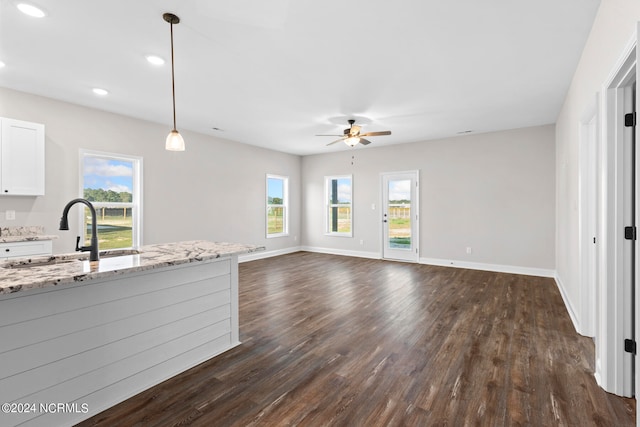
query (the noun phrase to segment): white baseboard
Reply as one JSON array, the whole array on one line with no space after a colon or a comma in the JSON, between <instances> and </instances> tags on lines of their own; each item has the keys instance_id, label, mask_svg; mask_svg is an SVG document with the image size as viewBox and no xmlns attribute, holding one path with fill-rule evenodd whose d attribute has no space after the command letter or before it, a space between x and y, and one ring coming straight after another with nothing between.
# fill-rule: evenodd
<instances>
[{"instance_id":1,"label":"white baseboard","mask_svg":"<svg viewBox=\"0 0 640 427\"><path fill-rule=\"evenodd\" d=\"M557 274L554 277L555 280L565 305L575 329L580 335L585 335L581 329L579 319L573 306L565 291L565 287L562 281Z\"/></svg>"},{"instance_id":2,"label":"white baseboard","mask_svg":"<svg viewBox=\"0 0 640 427\"><path fill-rule=\"evenodd\" d=\"M239 263L261 259L297 252L302 250L300 246L291 247L277 250L265 251L260 251L244 254L240 254L238 257L238 261Z\"/></svg>"},{"instance_id":3,"label":"white baseboard","mask_svg":"<svg viewBox=\"0 0 640 427\"><path fill-rule=\"evenodd\" d=\"M556 278L556 274L554 270L527 267L469 262L465 261L449 260L429 258L420 258L419 263L423 264L461 268L517 274L544 277ZM327 254L373 259L382 259L381 254L377 252L373 252L346 250L307 246L297 246L277 250L267 251L262 251L239 255L238 262L243 262L267 258L302 251Z\"/></svg>"},{"instance_id":4,"label":"white baseboard","mask_svg":"<svg viewBox=\"0 0 640 427\"><path fill-rule=\"evenodd\" d=\"M555 270L528 267L524 267L508 265L503 265L480 263L464 261L429 258L420 258L419 262L422 264L452 267L488 271L525 275L554 278L555 274Z\"/></svg>"},{"instance_id":5,"label":"white baseboard","mask_svg":"<svg viewBox=\"0 0 640 427\"><path fill-rule=\"evenodd\" d=\"M381 259L380 253L376 252L355 251L349 250L343 250L331 248L324 248L318 247L302 246L299 250L309 252L329 254L355 257L373 259Z\"/></svg>"},{"instance_id":6,"label":"white baseboard","mask_svg":"<svg viewBox=\"0 0 640 427\"><path fill-rule=\"evenodd\" d=\"M604 388L603 383L602 385L601 364L600 360L596 355L596 359L594 377L597 383L600 387Z\"/></svg>"}]
</instances>

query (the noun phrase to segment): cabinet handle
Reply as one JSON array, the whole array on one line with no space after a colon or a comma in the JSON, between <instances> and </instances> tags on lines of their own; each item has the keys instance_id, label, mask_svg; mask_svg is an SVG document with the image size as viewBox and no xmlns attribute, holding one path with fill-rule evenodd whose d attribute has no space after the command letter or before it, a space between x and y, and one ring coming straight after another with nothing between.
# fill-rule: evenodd
<instances>
[{"instance_id":1,"label":"cabinet handle","mask_svg":"<svg viewBox=\"0 0 640 427\"><path fill-rule=\"evenodd\" d=\"M10 250L11 249L7 248L6 247L5 252L10 252Z\"/></svg>"},{"instance_id":2,"label":"cabinet handle","mask_svg":"<svg viewBox=\"0 0 640 427\"><path fill-rule=\"evenodd\" d=\"M4 192L6 193L10 192L9 191L5 189Z\"/></svg>"}]
</instances>

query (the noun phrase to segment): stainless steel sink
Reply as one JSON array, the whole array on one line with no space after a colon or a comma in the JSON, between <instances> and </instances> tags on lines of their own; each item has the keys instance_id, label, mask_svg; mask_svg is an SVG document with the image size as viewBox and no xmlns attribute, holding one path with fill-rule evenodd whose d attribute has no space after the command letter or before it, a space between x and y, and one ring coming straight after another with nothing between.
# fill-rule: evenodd
<instances>
[{"instance_id":1,"label":"stainless steel sink","mask_svg":"<svg viewBox=\"0 0 640 427\"><path fill-rule=\"evenodd\" d=\"M108 258L122 256L132 255L136 255L142 253L138 250L134 249L113 249L115 250L110 250L100 251L99 254L100 258ZM84 255L83 259L88 259L88 256Z\"/></svg>"}]
</instances>

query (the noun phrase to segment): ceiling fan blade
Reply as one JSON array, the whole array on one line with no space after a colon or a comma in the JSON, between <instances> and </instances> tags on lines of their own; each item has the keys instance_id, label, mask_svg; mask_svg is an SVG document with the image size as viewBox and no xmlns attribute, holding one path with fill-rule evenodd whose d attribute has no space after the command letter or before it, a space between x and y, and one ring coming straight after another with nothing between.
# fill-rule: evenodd
<instances>
[{"instance_id":1,"label":"ceiling fan blade","mask_svg":"<svg viewBox=\"0 0 640 427\"><path fill-rule=\"evenodd\" d=\"M357 125L352 125L349 133L352 135L358 135L361 129L361 126Z\"/></svg>"},{"instance_id":2,"label":"ceiling fan blade","mask_svg":"<svg viewBox=\"0 0 640 427\"><path fill-rule=\"evenodd\" d=\"M363 138L360 138L360 139L359 143L365 145L367 145L371 143L372 142Z\"/></svg>"},{"instance_id":3,"label":"ceiling fan blade","mask_svg":"<svg viewBox=\"0 0 640 427\"><path fill-rule=\"evenodd\" d=\"M334 144L338 142L344 141L345 138L343 137L344 138L340 138L327 144L327 146L333 145Z\"/></svg>"},{"instance_id":4,"label":"ceiling fan blade","mask_svg":"<svg viewBox=\"0 0 640 427\"><path fill-rule=\"evenodd\" d=\"M391 131L380 131L376 132L368 132L360 135L363 136L378 136L387 135L391 135Z\"/></svg>"}]
</instances>

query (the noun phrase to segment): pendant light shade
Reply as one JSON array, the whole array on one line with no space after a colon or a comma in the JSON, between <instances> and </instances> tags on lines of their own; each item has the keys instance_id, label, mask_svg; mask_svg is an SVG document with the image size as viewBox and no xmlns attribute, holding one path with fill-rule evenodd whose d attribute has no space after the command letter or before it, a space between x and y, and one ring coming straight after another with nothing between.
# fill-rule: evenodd
<instances>
[{"instance_id":1,"label":"pendant light shade","mask_svg":"<svg viewBox=\"0 0 640 427\"><path fill-rule=\"evenodd\" d=\"M173 34L173 25L179 23L180 21L179 17L171 13L163 13L163 19L170 24L171 44L171 63L172 85L173 113L173 127L166 139L165 149L171 151L185 151L185 144L183 139L177 130L176 123L175 93L174 61Z\"/></svg>"},{"instance_id":2,"label":"pendant light shade","mask_svg":"<svg viewBox=\"0 0 640 427\"><path fill-rule=\"evenodd\" d=\"M166 150L173 151L185 151L185 145L184 140L180 134L176 129L172 129L166 139L166 143L165 146Z\"/></svg>"}]
</instances>

